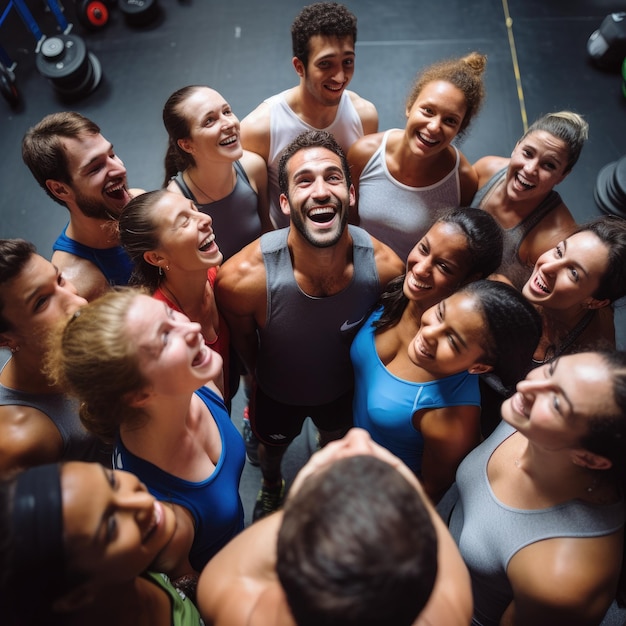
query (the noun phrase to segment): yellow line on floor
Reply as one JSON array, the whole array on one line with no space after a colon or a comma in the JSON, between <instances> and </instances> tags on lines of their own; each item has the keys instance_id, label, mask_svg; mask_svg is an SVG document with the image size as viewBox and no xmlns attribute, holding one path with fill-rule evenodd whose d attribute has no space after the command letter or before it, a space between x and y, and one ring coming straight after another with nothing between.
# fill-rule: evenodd
<instances>
[{"instance_id":1,"label":"yellow line on floor","mask_svg":"<svg viewBox=\"0 0 626 626\"><path fill-rule=\"evenodd\" d=\"M528 124L521 78L514 37L512 28L513 22L509 12L507 0L502 0L505 19L505 23L507 30L510 49L516 82L521 115L524 133L528 130Z\"/></svg>"}]
</instances>

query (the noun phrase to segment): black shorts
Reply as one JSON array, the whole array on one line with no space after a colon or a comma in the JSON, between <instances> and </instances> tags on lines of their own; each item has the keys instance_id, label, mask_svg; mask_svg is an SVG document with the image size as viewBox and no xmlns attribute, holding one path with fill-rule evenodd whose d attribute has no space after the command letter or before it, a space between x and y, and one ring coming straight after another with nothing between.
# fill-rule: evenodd
<instances>
[{"instance_id":1,"label":"black shorts","mask_svg":"<svg viewBox=\"0 0 626 626\"><path fill-rule=\"evenodd\" d=\"M348 430L353 424L352 404L353 400L353 389L328 404L313 406L305 406L282 404L267 395L255 385L251 395L249 416L252 429L257 438L266 445L279 446L287 446L299 435L306 417L310 417L319 430L328 432Z\"/></svg>"}]
</instances>

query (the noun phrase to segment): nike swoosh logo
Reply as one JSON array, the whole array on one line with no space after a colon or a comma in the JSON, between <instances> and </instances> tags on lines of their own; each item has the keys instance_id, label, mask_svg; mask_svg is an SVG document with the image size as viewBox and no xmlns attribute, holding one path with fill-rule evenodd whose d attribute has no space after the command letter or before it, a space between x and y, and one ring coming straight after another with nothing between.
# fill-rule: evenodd
<instances>
[{"instance_id":1,"label":"nike swoosh logo","mask_svg":"<svg viewBox=\"0 0 626 626\"><path fill-rule=\"evenodd\" d=\"M341 325L340 330L341 332L345 332L358 325L364 320L364 316L355 322L350 322L347 320Z\"/></svg>"}]
</instances>

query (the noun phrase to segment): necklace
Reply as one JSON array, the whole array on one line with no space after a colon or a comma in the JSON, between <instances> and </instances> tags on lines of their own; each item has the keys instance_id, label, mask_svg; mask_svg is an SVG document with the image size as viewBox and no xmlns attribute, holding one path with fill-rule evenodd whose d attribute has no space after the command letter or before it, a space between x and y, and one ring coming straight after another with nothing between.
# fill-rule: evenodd
<instances>
[{"instance_id":1,"label":"necklace","mask_svg":"<svg viewBox=\"0 0 626 626\"><path fill-rule=\"evenodd\" d=\"M181 313L186 314L183 308L175 294L163 283L160 286L161 289L167 292L171 298L170 298L176 305Z\"/></svg>"},{"instance_id":2,"label":"necklace","mask_svg":"<svg viewBox=\"0 0 626 626\"><path fill-rule=\"evenodd\" d=\"M218 200L209 194L201 187L197 183L192 177L188 170L185 173L190 181L196 189L200 191L206 198L208 198L211 203L215 202ZM231 184L229 194L234 187L236 180L236 175L234 167L231 167Z\"/></svg>"}]
</instances>

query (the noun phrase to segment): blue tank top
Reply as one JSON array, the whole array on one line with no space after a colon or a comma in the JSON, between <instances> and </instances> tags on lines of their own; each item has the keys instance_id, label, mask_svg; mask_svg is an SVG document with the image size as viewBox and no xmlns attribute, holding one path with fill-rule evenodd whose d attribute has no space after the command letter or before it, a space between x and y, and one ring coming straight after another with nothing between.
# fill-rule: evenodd
<instances>
[{"instance_id":1,"label":"blue tank top","mask_svg":"<svg viewBox=\"0 0 626 626\"><path fill-rule=\"evenodd\" d=\"M137 475L152 494L161 501L175 503L188 509L194 519L195 533L193 544L189 555L191 566L200 573L206 563L231 539L244 528L244 512L238 490L245 459L245 448L242 437L231 421L224 402L216 393L203 386L195 392L203 401L213 416L220 432L222 447L221 456L212 474L204 481L192 482L179 478L136 456L127 450L119 438L114 453L114 465L116 469L122 469Z\"/></svg>"},{"instance_id":2,"label":"blue tank top","mask_svg":"<svg viewBox=\"0 0 626 626\"><path fill-rule=\"evenodd\" d=\"M69 253L92 262L101 272L112 286L117 285L127 285L133 269L133 265L131 260L122 246L116 246L111 248L101 249L92 248L75 241L66 235L67 225L53 245L53 251L60 251Z\"/></svg>"},{"instance_id":3,"label":"blue tank top","mask_svg":"<svg viewBox=\"0 0 626 626\"><path fill-rule=\"evenodd\" d=\"M263 392L278 402L301 406L317 406L333 402L353 388L353 376L349 353L351 340L378 297L380 289L371 236L358 227L348 226L353 240L353 259L354 271L351 283L339 293L326 297L312 297L302 291L296 281L287 242L288 228L266 233L261 237L261 246L266 270L267 292L267 322L259 331L260 341L256 373L257 381Z\"/></svg>"},{"instance_id":4,"label":"blue tank top","mask_svg":"<svg viewBox=\"0 0 626 626\"><path fill-rule=\"evenodd\" d=\"M464 372L437 380L422 383L403 380L390 373L380 359L376 351L373 323L379 319L382 313L382 306L372 314L356 336L352 344L350 354L354 370L355 382L353 409L355 426L366 429L375 441L395 454L416 474L420 476L424 442L422 435L413 425L412 418L416 411L453 406L480 406L479 376Z\"/></svg>"},{"instance_id":5,"label":"blue tank top","mask_svg":"<svg viewBox=\"0 0 626 626\"><path fill-rule=\"evenodd\" d=\"M213 229L215 233L217 242L225 261L257 238L262 234L262 226L258 211L258 197L251 185L243 167L237 160L234 165L237 174L235 187L229 195L215 202L206 204L196 204L199 210L211 216ZM173 179L180 189L184 196L196 202L195 197L185 182L180 171Z\"/></svg>"}]
</instances>

